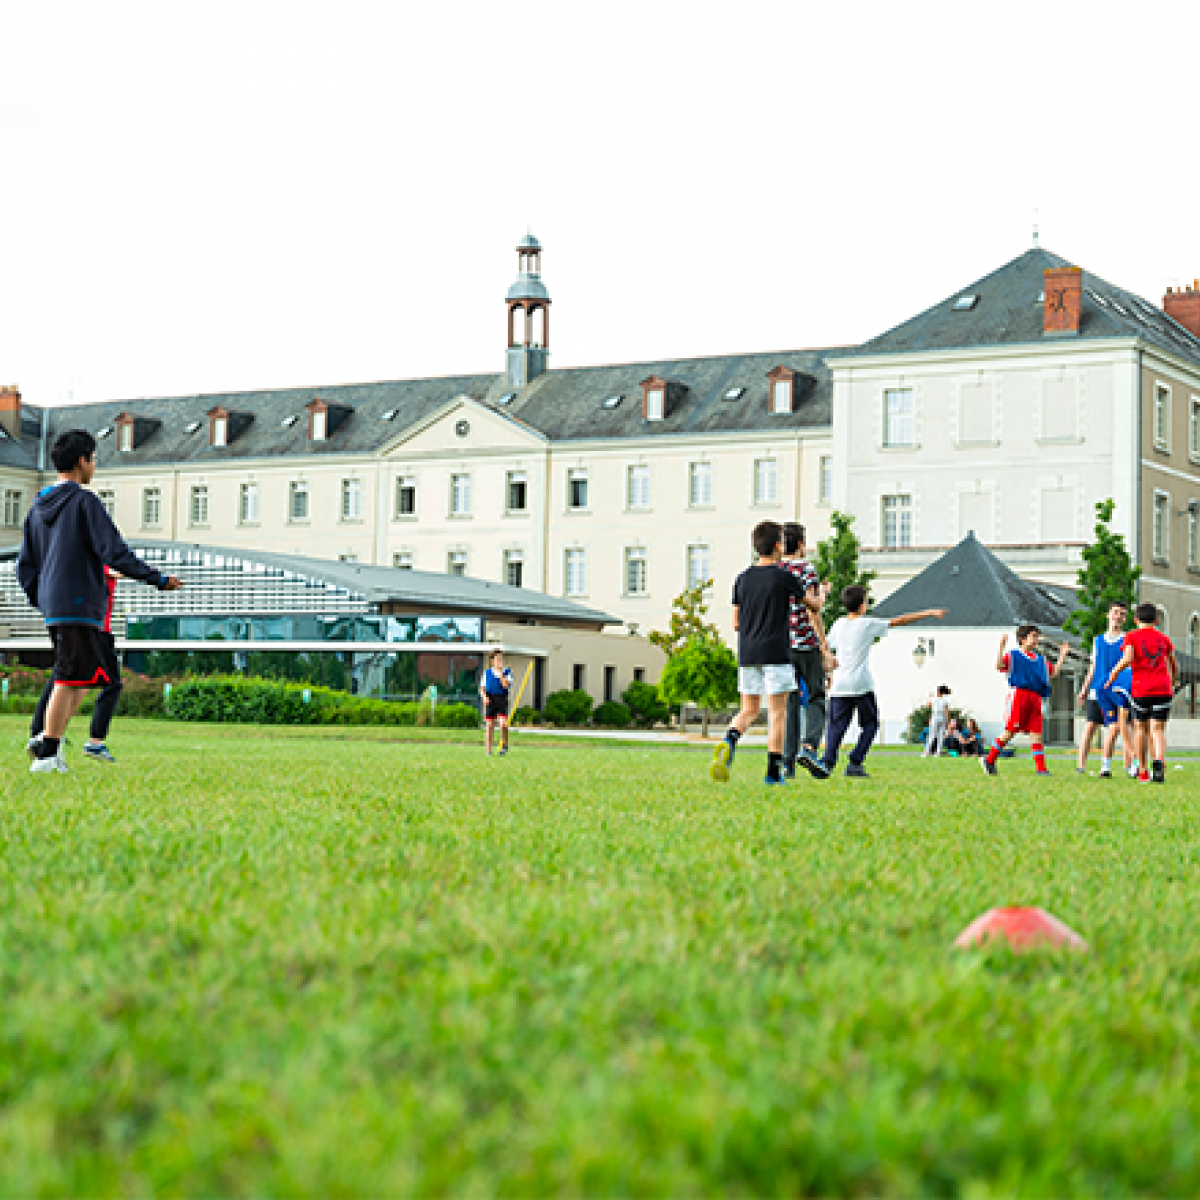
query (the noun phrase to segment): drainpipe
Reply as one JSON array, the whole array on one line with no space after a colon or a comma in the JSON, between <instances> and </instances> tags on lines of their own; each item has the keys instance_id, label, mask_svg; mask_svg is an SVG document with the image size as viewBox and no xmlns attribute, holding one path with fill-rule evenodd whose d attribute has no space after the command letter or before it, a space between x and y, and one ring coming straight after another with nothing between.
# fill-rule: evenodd
<instances>
[{"instance_id":1,"label":"drainpipe","mask_svg":"<svg viewBox=\"0 0 1200 1200\"><path fill-rule=\"evenodd\" d=\"M1136 426L1134 488L1134 546L1135 560L1140 566L1143 562L1142 553L1143 532L1142 527L1142 499L1143 495L1142 474L1143 441L1144 433L1143 386L1143 351L1139 348L1136 352ZM1138 601L1142 599L1142 580L1145 576L1140 576L1136 584Z\"/></svg>"},{"instance_id":2,"label":"drainpipe","mask_svg":"<svg viewBox=\"0 0 1200 1200\"><path fill-rule=\"evenodd\" d=\"M38 466L39 472L47 471L49 421L49 412L47 407L43 406L41 417L41 429L38 459Z\"/></svg>"}]
</instances>

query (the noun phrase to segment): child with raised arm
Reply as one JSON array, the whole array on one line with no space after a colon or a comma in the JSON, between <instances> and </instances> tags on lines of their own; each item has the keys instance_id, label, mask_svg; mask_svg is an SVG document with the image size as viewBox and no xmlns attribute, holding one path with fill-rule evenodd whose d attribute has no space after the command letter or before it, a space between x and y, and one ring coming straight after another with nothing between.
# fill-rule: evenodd
<instances>
[{"instance_id":1,"label":"child with raised arm","mask_svg":"<svg viewBox=\"0 0 1200 1200\"><path fill-rule=\"evenodd\" d=\"M1051 680L1062 668L1069 650L1068 642L1061 643L1056 664L1052 665L1038 652L1041 635L1039 627L1025 623L1016 630L1017 648L1007 652L1008 634L1002 637L995 664L997 670L1007 675L1010 690L1006 705L1005 729L981 763L982 769L989 775L997 775L996 762L1001 752L1018 732L1030 735L1037 774L1042 777L1050 774L1046 765L1043 737L1043 703L1051 694Z\"/></svg>"},{"instance_id":2,"label":"child with raised arm","mask_svg":"<svg viewBox=\"0 0 1200 1200\"><path fill-rule=\"evenodd\" d=\"M850 753L845 775L852 778L868 778L863 764L879 727L878 708L869 663L869 654L875 642L887 634L890 629L928 618L942 619L948 610L933 609L905 614L890 619L872 617L867 614L868 592L861 584L844 588L841 599L847 614L837 620L827 634L827 643L838 664L832 676L830 687L830 716L823 763L828 774L836 767L839 748L853 717L857 715L860 733L856 746Z\"/></svg>"},{"instance_id":3,"label":"child with raised arm","mask_svg":"<svg viewBox=\"0 0 1200 1200\"><path fill-rule=\"evenodd\" d=\"M507 755L509 747L508 712L510 691L513 680L512 671L505 667L503 649L497 648L490 653L490 664L480 684L480 694L484 704L486 754L490 756L493 750L494 728L497 722L500 726L501 740L500 756Z\"/></svg>"},{"instance_id":4,"label":"child with raised arm","mask_svg":"<svg viewBox=\"0 0 1200 1200\"><path fill-rule=\"evenodd\" d=\"M1132 667L1131 714L1137 728L1135 753L1141 768L1137 777L1140 782L1165 783L1166 726L1180 670L1171 640L1157 629L1157 609L1153 603L1141 603L1134 609L1137 629L1125 635L1122 656L1108 677L1105 686L1111 688L1124 669ZM1147 771L1147 761L1153 751L1152 774Z\"/></svg>"}]
</instances>

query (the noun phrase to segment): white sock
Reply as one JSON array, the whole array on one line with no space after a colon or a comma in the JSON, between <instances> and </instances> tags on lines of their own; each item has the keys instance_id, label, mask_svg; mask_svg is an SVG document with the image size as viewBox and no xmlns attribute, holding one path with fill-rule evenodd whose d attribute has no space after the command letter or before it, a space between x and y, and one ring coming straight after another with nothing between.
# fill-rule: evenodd
<instances>
[{"instance_id":1,"label":"white sock","mask_svg":"<svg viewBox=\"0 0 1200 1200\"><path fill-rule=\"evenodd\" d=\"M1111 758L1103 757L1102 755L1101 764L1101 769L1106 772L1111 771Z\"/></svg>"}]
</instances>

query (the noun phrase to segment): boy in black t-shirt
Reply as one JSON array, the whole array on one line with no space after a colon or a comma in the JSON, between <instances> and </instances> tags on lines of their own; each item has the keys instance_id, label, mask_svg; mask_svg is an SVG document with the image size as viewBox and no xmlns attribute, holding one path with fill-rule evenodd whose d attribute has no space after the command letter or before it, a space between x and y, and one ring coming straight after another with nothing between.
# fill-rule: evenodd
<instances>
[{"instance_id":1,"label":"boy in black t-shirt","mask_svg":"<svg viewBox=\"0 0 1200 1200\"><path fill-rule=\"evenodd\" d=\"M795 671L791 664L789 626L791 598L804 602L805 585L791 573L777 569L783 553L783 528L778 522L763 521L753 529L752 539L758 562L738 576L733 589L733 625L738 634L739 683L741 706L720 745L716 748L710 771L714 781L727 782L738 741L760 712L762 695L768 696L768 768L764 782L769 785L783 784L781 770L789 693L796 689ZM829 774L814 756L805 756L799 760L814 776L823 777Z\"/></svg>"}]
</instances>

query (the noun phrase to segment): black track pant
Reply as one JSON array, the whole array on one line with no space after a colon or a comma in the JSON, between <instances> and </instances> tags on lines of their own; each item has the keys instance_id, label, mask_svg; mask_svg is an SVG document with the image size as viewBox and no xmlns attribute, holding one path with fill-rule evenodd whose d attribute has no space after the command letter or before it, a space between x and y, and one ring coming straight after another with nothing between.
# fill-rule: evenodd
<instances>
[{"instance_id":1,"label":"black track pant","mask_svg":"<svg viewBox=\"0 0 1200 1200\"><path fill-rule=\"evenodd\" d=\"M862 765L879 728L879 717L877 703L874 691L854 696L831 696L829 725L826 734L826 745L823 762L831 771L836 764L839 748L853 717L857 713L861 733L856 745L849 755L849 761L856 766Z\"/></svg>"},{"instance_id":2,"label":"black track pant","mask_svg":"<svg viewBox=\"0 0 1200 1200\"><path fill-rule=\"evenodd\" d=\"M119 701L123 686L120 672L120 664L115 649L115 640L112 634L104 634L105 651L103 666L110 682L102 687L96 699L93 709L90 731L91 740L98 742L105 741ZM44 731L46 711L55 687L52 677L46 685L36 707L31 724L31 736L35 737Z\"/></svg>"}]
</instances>

